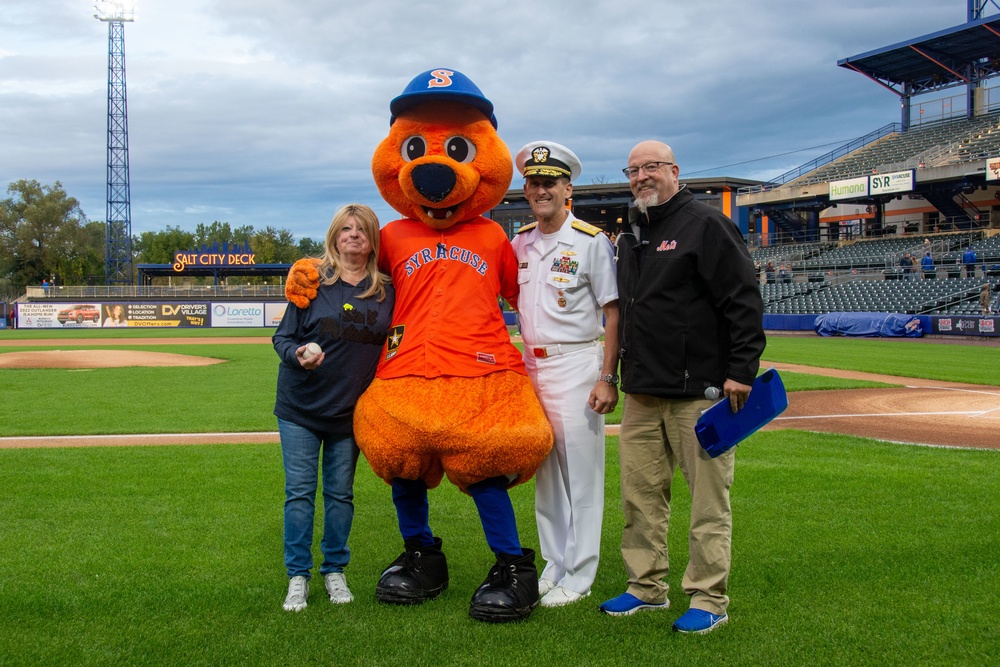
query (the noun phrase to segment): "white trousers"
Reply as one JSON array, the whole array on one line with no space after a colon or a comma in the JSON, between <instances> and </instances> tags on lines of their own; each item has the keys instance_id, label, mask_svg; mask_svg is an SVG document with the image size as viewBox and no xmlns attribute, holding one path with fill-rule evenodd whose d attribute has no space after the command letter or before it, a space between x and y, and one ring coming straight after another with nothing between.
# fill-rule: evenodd
<instances>
[{"instance_id":1,"label":"white trousers","mask_svg":"<svg viewBox=\"0 0 1000 667\"><path fill-rule=\"evenodd\" d=\"M605 447L605 419L588 406L588 397L600 374L603 357L602 345L596 345L566 354L543 358L525 355L527 371L554 431L554 446L536 473L535 507L541 554L546 564L541 576L580 594L589 592L595 578L599 560L604 501Z\"/></svg>"}]
</instances>

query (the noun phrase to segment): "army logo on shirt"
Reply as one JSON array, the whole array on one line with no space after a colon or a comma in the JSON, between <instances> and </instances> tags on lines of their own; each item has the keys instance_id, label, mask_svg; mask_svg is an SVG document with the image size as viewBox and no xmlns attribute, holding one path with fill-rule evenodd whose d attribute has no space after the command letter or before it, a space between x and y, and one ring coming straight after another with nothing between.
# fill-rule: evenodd
<instances>
[{"instance_id":1,"label":"army logo on shirt","mask_svg":"<svg viewBox=\"0 0 1000 667\"><path fill-rule=\"evenodd\" d=\"M391 328L387 340L387 353L385 359L388 360L396 355L401 344L405 329L405 325L396 325Z\"/></svg>"}]
</instances>

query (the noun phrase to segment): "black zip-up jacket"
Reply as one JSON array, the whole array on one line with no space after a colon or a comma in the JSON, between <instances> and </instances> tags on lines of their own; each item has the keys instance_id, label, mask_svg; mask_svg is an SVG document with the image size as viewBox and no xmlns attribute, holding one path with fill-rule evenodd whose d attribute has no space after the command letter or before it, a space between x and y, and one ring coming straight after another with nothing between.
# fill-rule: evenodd
<instances>
[{"instance_id":1,"label":"black zip-up jacket","mask_svg":"<svg viewBox=\"0 0 1000 667\"><path fill-rule=\"evenodd\" d=\"M628 229L617 237L617 275L621 311L619 325L622 389L627 393L667 397L702 397L707 386L722 387L727 377L749 386L755 379L766 340L762 325L763 306L750 255L734 223L714 208L695 199L683 186L668 202L649 209L646 216L631 208L629 221L638 224L639 239Z\"/></svg>"}]
</instances>

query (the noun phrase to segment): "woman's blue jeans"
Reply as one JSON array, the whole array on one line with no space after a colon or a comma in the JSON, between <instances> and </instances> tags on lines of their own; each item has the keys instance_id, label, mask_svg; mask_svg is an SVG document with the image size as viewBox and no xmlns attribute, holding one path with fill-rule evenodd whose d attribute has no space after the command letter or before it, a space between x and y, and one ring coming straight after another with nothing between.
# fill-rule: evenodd
<instances>
[{"instance_id":1,"label":"woman's blue jeans","mask_svg":"<svg viewBox=\"0 0 1000 667\"><path fill-rule=\"evenodd\" d=\"M284 557L288 575L310 577L313 560L311 552L320 459L322 464L324 510L321 549L324 558L319 573L342 572L349 561L350 551L347 543L354 515L353 485L359 450L351 434L318 433L289 421L277 419L285 474L284 534Z\"/></svg>"}]
</instances>

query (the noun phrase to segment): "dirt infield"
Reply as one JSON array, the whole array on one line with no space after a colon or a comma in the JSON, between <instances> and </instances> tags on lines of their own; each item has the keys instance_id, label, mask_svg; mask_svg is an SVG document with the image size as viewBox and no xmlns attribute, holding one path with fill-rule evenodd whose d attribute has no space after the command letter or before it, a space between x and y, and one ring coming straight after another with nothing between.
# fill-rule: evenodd
<instances>
[{"instance_id":1,"label":"dirt infield","mask_svg":"<svg viewBox=\"0 0 1000 667\"><path fill-rule=\"evenodd\" d=\"M779 370L876 381L903 386L896 388L795 392L789 395L789 409L765 428L769 430L788 428L819 432L840 433L890 441L932 445L1000 449L1000 387L971 385L768 362L764 361L762 367L773 366ZM101 368L119 366L165 366L214 364L223 360L188 355L127 350L101 350L81 348L125 345L242 344L271 343L269 338L235 337L231 338L161 339L67 339L0 342L0 346L61 346L75 349L0 353L0 368ZM170 434L119 435L112 436L0 438L0 448L240 443L269 443L278 441L277 433ZM617 427L609 427L609 433L617 433Z\"/></svg>"},{"instance_id":2,"label":"dirt infield","mask_svg":"<svg viewBox=\"0 0 1000 667\"><path fill-rule=\"evenodd\" d=\"M17 369L61 368L68 369L103 368L138 366L156 367L177 366L203 366L224 363L224 359L169 353L158 353L127 350L48 350L46 351L14 352L0 354L0 368Z\"/></svg>"},{"instance_id":3,"label":"dirt infield","mask_svg":"<svg viewBox=\"0 0 1000 667\"><path fill-rule=\"evenodd\" d=\"M762 362L762 366L772 365L779 370L881 382L902 385L898 388L790 392L788 409L764 429L770 430L788 428L819 432L840 433L890 441L932 445L1000 449L1000 387L975 385L783 364Z\"/></svg>"},{"instance_id":4,"label":"dirt infield","mask_svg":"<svg viewBox=\"0 0 1000 667\"><path fill-rule=\"evenodd\" d=\"M98 338L32 339L0 340L0 347L37 347L42 346L49 347L56 346L77 348L82 347L102 347L156 345L200 345L217 344L221 345L244 344L271 344L271 337L194 337L192 338Z\"/></svg>"}]
</instances>

